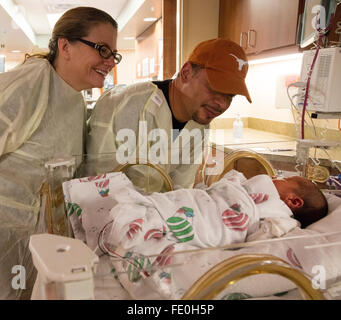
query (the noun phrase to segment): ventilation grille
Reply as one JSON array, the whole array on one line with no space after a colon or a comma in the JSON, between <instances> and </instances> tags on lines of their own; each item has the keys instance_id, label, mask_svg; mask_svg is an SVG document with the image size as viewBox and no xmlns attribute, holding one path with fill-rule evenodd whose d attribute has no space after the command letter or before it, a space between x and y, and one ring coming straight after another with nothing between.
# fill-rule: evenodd
<instances>
[{"instance_id":1,"label":"ventilation grille","mask_svg":"<svg viewBox=\"0 0 341 320\"><path fill-rule=\"evenodd\" d=\"M318 71L318 75L319 77L328 78L330 70L332 60L332 56L330 55L321 55L319 61Z\"/></svg>"}]
</instances>

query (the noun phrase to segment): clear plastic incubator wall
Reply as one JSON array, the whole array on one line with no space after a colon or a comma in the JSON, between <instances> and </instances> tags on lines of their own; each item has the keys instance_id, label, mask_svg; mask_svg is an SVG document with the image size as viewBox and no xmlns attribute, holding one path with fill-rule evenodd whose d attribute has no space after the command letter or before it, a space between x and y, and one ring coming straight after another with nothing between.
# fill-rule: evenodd
<instances>
[{"instance_id":1,"label":"clear plastic incubator wall","mask_svg":"<svg viewBox=\"0 0 341 320\"><path fill-rule=\"evenodd\" d=\"M324 194L328 203L328 215L303 229L300 225L283 226L278 219L265 219L259 223L259 231L252 236L248 234L244 241L232 241L224 245L193 245L194 232L199 232L209 243L217 232L204 223L195 230L192 224L198 211L189 205L174 207L174 213L162 224L151 224L146 228L140 212L151 219L152 213L156 215L166 208L161 197L154 194L153 203L148 196L159 190L161 195L176 189L170 177L162 167L150 162L136 165L126 164L119 167L113 167L114 154L95 156L74 156L69 159L53 159L46 164L47 178L42 190L40 220L45 232L31 236L29 247L37 275L31 299L217 299L221 300L254 299L341 299L341 145L337 129L334 136L328 134L328 119L340 119L341 110L340 97L335 100L335 95L340 95L340 73L340 43L332 48L323 45L322 40L327 30L318 30L314 48L305 53L302 69L301 81L289 86L288 91L298 135L290 141L274 140L270 141L218 143L212 135L206 147L204 160L197 173L197 183L212 188L234 170L241 173L248 179L261 174L282 179L293 176L302 176L314 182ZM243 223L245 215L238 211L238 205L232 205L220 218L231 227L245 231ZM219 174L209 174L210 168L221 165L223 169ZM259 195L253 199L257 203L267 200ZM208 216L212 213L209 206L201 211ZM315 123L323 118L325 122L322 128ZM117 206L117 195L121 195L119 208ZM100 175L96 169L100 163L102 169ZM167 243L161 250L160 243Z\"/></svg>"},{"instance_id":2,"label":"clear plastic incubator wall","mask_svg":"<svg viewBox=\"0 0 341 320\"><path fill-rule=\"evenodd\" d=\"M129 210L119 213L126 218L118 222L113 218L111 209L116 205L117 195L133 181L140 181L134 186L143 197L155 191L167 192L175 189L170 178L161 166L149 163L138 165L128 164L112 169L112 155L74 157L52 161L46 164L47 182L42 190L41 222L45 227L45 232L31 236L29 247L37 275L31 299L272 299L339 299L341 295L341 214L340 159L328 157L332 151L339 155L340 147L320 145L313 148L300 140L287 141L288 145L297 144L298 154L290 147L279 150L275 147L280 141L261 142L257 144L219 145L210 142L205 161L198 172L199 180L207 185L213 185L233 169L243 173L246 178L261 174L280 177L296 175L305 176L314 181L322 190L328 201L329 211L327 216L304 229L297 226L286 232L281 232L281 226L274 222L266 226L275 235L270 238L251 237L244 241L221 246L201 247L184 240L191 236L191 221L196 212L188 206L174 212L174 222L146 229L136 213L138 209L133 202ZM129 248L114 246L118 238L130 240L141 239L149 244L147 249L137 241ZM155 244L168 237L172 237L178 231L182 232L176 241L159 252ZM216 161L223 161L223 171L218 175L205 175ZM92 175L100 163L106 174ZM157 203L153 210L161 210ZM300 158L303 151L307 158ZM127 194L126 202L132 201ZM143 205L144 197L138 200Z\"/></svg>"}]
</instances>

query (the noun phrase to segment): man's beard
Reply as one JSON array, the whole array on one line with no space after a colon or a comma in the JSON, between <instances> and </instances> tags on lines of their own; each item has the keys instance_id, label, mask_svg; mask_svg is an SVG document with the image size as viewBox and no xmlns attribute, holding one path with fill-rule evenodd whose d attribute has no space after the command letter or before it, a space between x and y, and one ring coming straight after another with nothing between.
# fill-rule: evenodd
<instances>
[{"instance_id":1,"label":"man's beard","mask_svg":"<svg viewBox=\"0 0 341 320\"><path fill-rule=\"evenodd\" d=\"M196 111L192 116L192 120L202 125L206 125L210 123L214 118L211 119L207 118L204 120L199 118L199 111Z\"/></svg>"}]
</instances>

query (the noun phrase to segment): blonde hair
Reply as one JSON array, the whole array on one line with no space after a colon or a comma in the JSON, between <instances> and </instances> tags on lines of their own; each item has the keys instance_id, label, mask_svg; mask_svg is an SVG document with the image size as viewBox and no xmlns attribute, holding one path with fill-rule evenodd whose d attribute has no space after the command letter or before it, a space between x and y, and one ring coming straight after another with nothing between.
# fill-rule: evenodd
<instances>
[{"instance_id":1,"label":"blonde hair","mask_svg":"<svg viewBox=\"0 0 341 320\"><path fill-rule=\"evenodd\" d=\"M58 54L58 38L65 38L70 41L87 36L92 28L96 25L103 23L110 23L116 30L118 27L117 22L107 13L99 9L91 7L76 7L65 12L60 18L55 25L52 34L52 36L49 42L49 52L44 54L40 53L31 55L27 54L25 56L25 62L28 58L37 57L47 59L52 64L53 64Z\"/></svg>"}]
</instances>

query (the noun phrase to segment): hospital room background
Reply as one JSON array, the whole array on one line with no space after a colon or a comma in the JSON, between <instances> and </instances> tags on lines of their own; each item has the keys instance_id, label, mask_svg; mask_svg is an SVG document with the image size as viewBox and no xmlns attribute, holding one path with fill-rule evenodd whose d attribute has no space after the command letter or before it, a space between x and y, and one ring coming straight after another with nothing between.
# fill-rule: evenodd
<instances>
[{"instance_id":1,"label":"hospital room background","mask_svg":"<svg viewBox=\"0 0 341 320\"><path fill-rule=\"evenodd\" d=\"M127 274L128 267L117 260L111 270L108 266L96 268L97 280L93 280L93 272L87 273L83 278L70 277L69 282L80 283L83 293L76 295L68 286L48 285L59 281L48 279L51 273L37 261L46 257L37 237L33 243L31 249L36 268L45 274L39 276L35 298L58 298L71 299L102 298L119 299L144 298L143 286L166 286L169 274L173 275L174 292L168 297L189 299L214 298L223 299L269 297L277 299L289 292L288 297L341 299L341 254L333 254L340 251L341 209L341 166L341 7L338 0L117 0L113 1L39 0L0 0L0 72L7 72L23 62L25 53L37 53L46 50L54 22L67 10L80 5L94 6L110 13L118 22L118 37L117 48L123 59L107 77L103 88L82 91L87 107L87 118L91 116L92 109L102 93L118 85L174 78L191 51L199 42L218 37L231 39L243 47L249 60L249 70L246 80L253 102L249 104L243 95L235 97L229 109L210 123L210 145L228 156L239 152L260 162L267 171L282 177L298 174L313 180L331 199L329 216L338 217L312 229L310 235L292 235L291 239L296 238L296 256L288 253L285 240L280 246L264 243L264 254L275 254L274 262L268 255L263 259L276 265L278 257L289 260L296 269L304 269L307 279L313 278L311 266L323 264L319 260L306 262L306 269L297 262L297 256L306 257L315 249L307 247L315 245L332 276L327 277L327 287L319 288L323 294L319 295L298 276L299 280L289 272L289 277L296 285L290 285L263 270L263 278L248 285L246 279L240 280L240 286L222 293L222 287L212 284L218 278L209 271L214 264L234 257L237 249L246 254L258 253L256 247L231 247L231 254L213 256L213 251L207 253L211 260L187 285L176 287L179 282L184 281L179 274L188 271L184 262L178 271L158 270L161 281L156 284L142 276ZM113 284L111 294L104 284L113 269L121 269L121 278L129 278L126 285ZM96 258L78 243L69 242L71 247L84 252L84 266L92 270ZM318 49L309 100L305 103L307 79L315 54ZM321 44L317 44L317 33L312 26L316 19L325 28L330 27ZM205 252L183 254L183 260L195 264ZM225 283L231 282L231 276L243 277L229 265L224 270ZM249 173L248 162L240 162L240 167L233 167ZM272 279L276 279L279 287L274 290L269 289ZM55 244L56 239L44 238L41 242ZM258 286L263 280L266 285L261 291ZM138 278L141 283L129 281L132 277ZM47 256L51 267L55 258ZM149 297L155 299L160 296L154 292ZM317 88L323 82L322 94ZM59 252L70 250L62 246ZM321 235L312 236L317 230ZM202 282L194 281L203 276ZM300 287L299 294L294 289ZM55 292L63 292L60 297ZM208 281L212 286L204 285ZM64 277L57 278L62 282Z\"/></svg>"}]
</instances>

